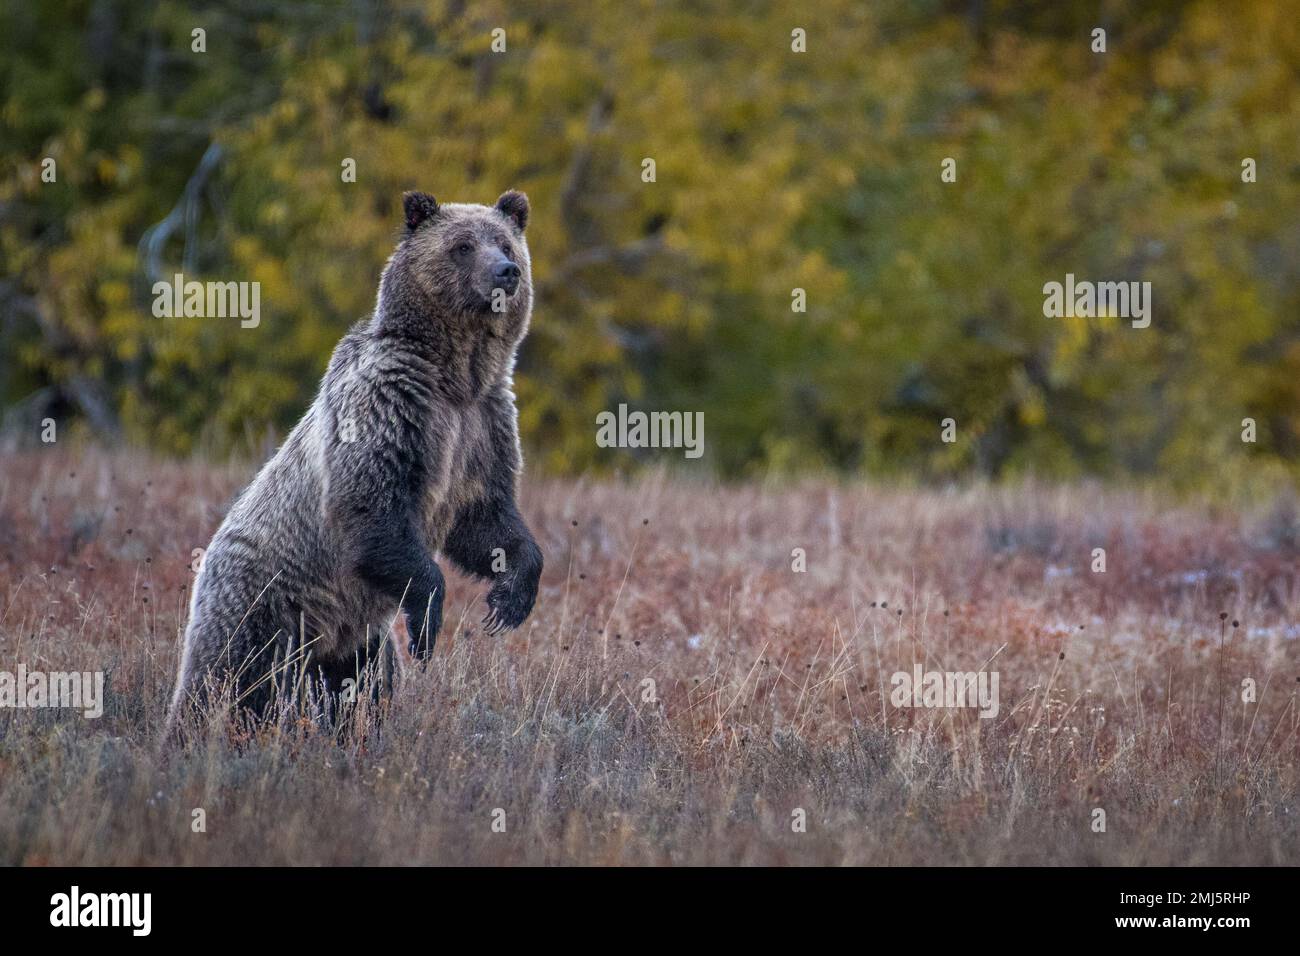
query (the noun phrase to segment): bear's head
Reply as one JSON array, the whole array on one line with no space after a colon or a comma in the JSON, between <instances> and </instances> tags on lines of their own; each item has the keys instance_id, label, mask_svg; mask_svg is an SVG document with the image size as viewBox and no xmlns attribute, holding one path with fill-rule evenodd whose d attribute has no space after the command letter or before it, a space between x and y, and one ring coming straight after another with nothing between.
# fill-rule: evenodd
<instances>
[{"instance_id":1,"label":"bear's head","mask_svg":"<svg viewBox=\"0 0 1300 956\"><path fill-rule=\"evenodd\" d=\"M415 316L406 316L464 332L517 341L525 332L532 302L532 291L529 253L524 234L529 214L529 201L523 193L511 190L501 195L494 206L438 202L426 192L407 192L404 196L404 235L384 274L384 297Z\"/></svg>"}]
</instances>

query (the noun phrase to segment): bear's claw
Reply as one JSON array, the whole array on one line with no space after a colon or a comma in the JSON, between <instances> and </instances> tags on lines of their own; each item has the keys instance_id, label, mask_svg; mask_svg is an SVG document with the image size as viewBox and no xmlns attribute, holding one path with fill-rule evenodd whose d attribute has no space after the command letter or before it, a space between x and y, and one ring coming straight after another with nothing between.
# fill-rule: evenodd
<instances>
[{"instance_id":1,"label":"bear's claw","mask_svg":"<svg viewBox=\"0 0 1300 956\"><path fill-rule=\"evenodd\" d=\"M537 580L521 579L513 576L496 582L490 590L486 599L490 612L482 619L487 634L496 634L502 631L519 627L529 615L535 602L537 591Z\"/></svg>"}]
</instances>

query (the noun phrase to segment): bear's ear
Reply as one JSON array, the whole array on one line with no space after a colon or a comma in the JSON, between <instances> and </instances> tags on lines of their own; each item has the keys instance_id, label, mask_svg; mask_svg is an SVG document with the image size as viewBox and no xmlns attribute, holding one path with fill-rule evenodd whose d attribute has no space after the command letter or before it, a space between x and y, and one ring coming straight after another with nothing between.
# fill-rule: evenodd
<instances>
[{"instance_id":1,"label":"bear's ear","mask_svg":"<svg viewBox=\"0 0 1300 956\"><path fill-rule=\"evenodd\" d=\"M523 232L526 227L530 210L528 198L525 194L511 189L501 195L496 204L496 208L514 222L518 229Z\"/></svg>"},{"instance_id":2,"label":"bear's ear","mask_svg":"<svg viewBox=\"0 0 1300 956\"><path fill-rule=\"evenodd\" d=\"M416 191L407 191L403 197L405 224L408 232L413 232L423 223L436 215L439 207L435 198L427 193Z\"/></svg>"}]
</instances>

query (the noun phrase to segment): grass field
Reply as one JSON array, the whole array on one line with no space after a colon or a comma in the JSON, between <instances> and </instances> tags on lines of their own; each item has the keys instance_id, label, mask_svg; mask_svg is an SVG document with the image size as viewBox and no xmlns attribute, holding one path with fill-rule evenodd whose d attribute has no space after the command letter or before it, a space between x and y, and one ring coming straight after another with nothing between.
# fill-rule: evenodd
<instances>
[{"instance_id":1,"label":"grass field","mask_svg":"<svg viewBox=\"0 0 1300 956\"><path fill-rule=\"evenodd\" d=\"M523 507L548 560L536 611L520 631L490 639L477 631L485 588L450 573L446 628L430 666L405 671L382 726L365 726L341 744L309 723L237 741L222 735L163 761L157 747L187 605L192 550L205 544L251 469L156 461L126 454L54 451L0 457L0 669L106 671L106 713L95 721L72 711L0 709L0 864L762 863L871 864L1274 864L1300 861L1297 692L1300 688L1300 518L1285 500L1247 510L1089 486L915 490L817 482L768 488L719 486L652 476L630 484L526 480ZM970 708L899 708L890 701L890 674L924 669L999 673L1000 712L985 720ZM1093 548L1106 549L1106 572L1092 572ZM794 548L805 550L807 571L792 570ZM206 832L193 832L194 810L203 809ZM1254 680L1255 701L1243 702L1243 680Z\"/></svg>"}]
</instances>

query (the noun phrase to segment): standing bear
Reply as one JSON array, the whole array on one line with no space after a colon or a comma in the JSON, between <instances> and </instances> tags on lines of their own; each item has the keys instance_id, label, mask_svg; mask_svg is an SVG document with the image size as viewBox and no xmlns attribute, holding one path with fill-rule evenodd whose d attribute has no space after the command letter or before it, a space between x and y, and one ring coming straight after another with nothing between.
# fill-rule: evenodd
<instances>
[{"instance_id":1,"label":"standing bear","mask_svg":"<svg viewBox=\"0 0 1300 956\"><path fill-rule=\"evenodd\" d=\"M334 352L315 400L281 447L237 500L206 549L194 587L169 722L172 732L216 698L226 696L241 712L264 716L274 704L324 701L326 713L366 674L377 688L392 676L393 658L386 631L400 607L405 614L412 655L427 659L441 625L445 587L437 552L470 575L491 581L484 624L489 632L520 626L534 606L543 557L515 501L522 464L512 383L515 353L528 328L532 304L529 252L524 236L530 209L526 195L509 190L492 206L445 203L418 191L404 195L405 232L382 273L374 313L350 329Z\"/></svg>"}]
</instances>

